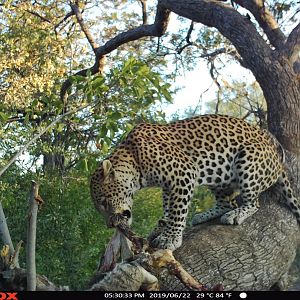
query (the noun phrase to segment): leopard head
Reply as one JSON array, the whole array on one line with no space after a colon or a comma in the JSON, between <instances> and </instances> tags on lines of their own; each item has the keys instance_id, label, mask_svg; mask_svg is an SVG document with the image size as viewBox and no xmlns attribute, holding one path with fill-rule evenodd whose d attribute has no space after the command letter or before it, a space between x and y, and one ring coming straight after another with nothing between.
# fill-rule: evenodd
<instances>
[{"instance_id":1,"label":"leopard head","mask_svg":"<svg viewBox=\"0 0 300 300\"><path fill-rule=\"evenodd\" d=\"M132 185L126 173L119 169L114 167L111 161L107 159L103 161L101 165L92 176L91 183L91 193L96 209L104 216L106 223L109 228L117 226L122 223L130 226L132 222L132 212L131 214L133 199Z\"/></svg>"}]
</instances>

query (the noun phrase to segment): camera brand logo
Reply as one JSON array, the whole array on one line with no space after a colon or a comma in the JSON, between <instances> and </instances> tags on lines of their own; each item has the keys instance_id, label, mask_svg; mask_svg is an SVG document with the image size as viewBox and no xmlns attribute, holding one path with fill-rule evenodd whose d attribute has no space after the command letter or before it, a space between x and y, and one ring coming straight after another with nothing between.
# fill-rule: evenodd
<instances>
[{"instance_id":1,"label":"camera brand logo","mask_svg":"<svg viewBox=\"0 0 300 300\"><path fill-rule=\"evenodd\" d=\"M0 300L18 300L17 293L4 292L0 292Z\"/></svg>"}]
</instances>

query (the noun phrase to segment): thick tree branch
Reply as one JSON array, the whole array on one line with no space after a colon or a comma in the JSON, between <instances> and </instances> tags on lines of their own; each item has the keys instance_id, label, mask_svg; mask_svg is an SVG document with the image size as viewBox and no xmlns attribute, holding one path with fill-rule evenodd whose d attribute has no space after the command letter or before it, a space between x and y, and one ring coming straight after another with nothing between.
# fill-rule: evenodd
<instances>
[{"instance_id":1,"label":"thick tree branch","mask_svg":"<svg viewBox=\"0 0 300 300\"><path fill-rule=\"evenodd\" d=\"M121 33L112 39L102 46L97 49L97 56L100 60L102 56L103 56L111 52L116 49L120 46L126 43L140 39L140 38L152 36L155 37L161 37L166 31L168 25L170 12L168 9L162 7L162 6L158 5L156 15L155 22L151 25L142 25L138 27L128 31Z\"/></svg>"},{"instance_id":2,"label":"thick tree branch","mask_svg":"<svg viewBox=\"0 0 300 300\"><path fill-rule=\"evenodd\" d=\"M232 42L240 54L244 59L244 64L254 72L259 65L260 73L257 75L262 74L263 58L271 55L271 50L257 31L254 25L245 17L240 14L231 7L220 2L215 2L207 0L198 1L190 0L185 1L173 0L158 0L157 11L155 21L152 25L143 25L128 31L121 33L102 46L96 49L96 55L95 64L90 68L81 71L76 74L85 75L89 69L93 75L99 72L99 65L103 60L104 56L124 44L144 37L151 36L161 37L164 34L168 26L169 16L171 11L177 14L193 21L202 23L208 26L217 28L220 32ZM61 90L61 99L66 101L66 93L71 86L71 82L68 78L63 84Z\"/></svg>"},{"instance_id":3,"label":"thick tree branch","mask_svg":"<svg viewBox=\"0 0 300 300\"><path fill-rule=\"evenodd\" d=\"M11 257L13 255L15 251L14 248L10 234L7 224L5 215L3 209L1 201L0 204L0 231L1 239L4 245L8 245L10 254Z\"/></svg>"},{"instance_id":4,"label":"thick tree branch","mask_svg":"<svg viewBox=\"0 0 300 300\"><path fill-rule=\"evenodd\" d=\"M274 47L278 49L278 48L282 47L286 39L284 33L280 29L276 21L269 10L264 5L265 0L235 0L233 1L251 12L267 36L270 42Z\"/></svg>"},{"instance_id":5,"label":"thick tree branch","mask_svg":"<svg viewBox=\"0 0 300 300\"><path fill-rule=\"evenodd\" d=\"M283 282L282 280L287 274L296 254L296 250L300 240L299 229L295 218L288 208L276 202L270 193L266 193L261 202L261 207L258 212L246 220L243 224L236 226L228 226L220 225L219 220L212 221L186 230L183 241L183 245L174 252L174 256L180 261L186 271L190 273L194 278L199 279L205 284L216 285L221 282L226 290L241 291L245 290L252 291L264 291L268 290L277 283L285 290L291 282ZM168 274L164 276L158 277L162 290L185 290L185 286Z\"/></svg>"},{"instance_id":6,"label":"thick tree branch","mask_svg":"<svg viewBox=\"0 0 300 300\"><path fill-rule=\"evenodd\" d=\"M231 41L243 59L244 65L254 73L254 76L260 76L264 75L264 67L268 67L264 61L264 57L271 57L271 49L266 43L257 31L254 25L246 18L230 6L220 2L205 0L198 1L190 0L183 1L175 0L159 0L160 5L173 12L181 16L210 27L214 27L218 29L220 33ZM260 72L256 72L259 68Z\"/></svg>"}]
</instances>

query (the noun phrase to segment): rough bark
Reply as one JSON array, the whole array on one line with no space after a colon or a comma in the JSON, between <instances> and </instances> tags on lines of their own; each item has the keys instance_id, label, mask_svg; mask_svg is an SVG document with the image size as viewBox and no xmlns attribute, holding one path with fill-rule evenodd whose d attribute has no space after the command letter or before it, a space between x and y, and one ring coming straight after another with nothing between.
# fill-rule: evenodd
<instances>
[{"instance_id":1,"label":"rough bark","mask_svg":"<svg viewBox=\"0 0 300 300\"><path fill-rule=\"evenodd\" d=\"M295 75L291 66L288 62L286 58L282 58L278 61L273 60L271 64L269 64L270 69L269 73L264 76L258 77L260 85L263 91L267 103L268 111L268 128L281 143L283 147L298 156L300 156L300 86L299 81Z\"/></svg>"},{"instance_id":2,"label":"rough bark","mask_svg":"<svg viewBox=\"0 0 300 300\"><path fill-rule=\"evenodd\" d=\"M296 249L300 241L300 231L295 218L286 206L279 204L264 197L259 211L239 226L222 226L218 222L202 224L189 229L185 232L183 245L173 253L175 257L192 276L202 283L212 286L222 283L225 290L268 290L277 283L283 289L287 288L284 282L287 273L296 255ZM159 277L163 290L183 290L186 288L166 272Z\"/></svg>"}]
</instances>

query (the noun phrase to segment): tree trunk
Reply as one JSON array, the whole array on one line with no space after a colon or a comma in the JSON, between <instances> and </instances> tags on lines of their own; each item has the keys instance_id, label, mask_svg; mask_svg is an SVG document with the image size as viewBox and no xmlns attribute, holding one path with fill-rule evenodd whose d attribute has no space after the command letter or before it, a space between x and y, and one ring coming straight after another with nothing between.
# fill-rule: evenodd
<instances>
[{"instance_id":1,"label":"tree trunk","mask_svg":"<svg viewBox=\"0 0 300 300\"><path fill-rule=\"evenodd\" d=\"M64 169L64 162L65 160L64 155L55 153L44 153L43 156L43 167L44 173L50 173L54 171L61 171L61 173Z\"/></svg>"},{"instance_id":2,"label":"tree trunk","mask_svg":"<svg viewBox=\"0 0 300 300\"><path fill-rule=\"evenodd\" d=\"M267 103L268 111L268 128L280 142L284 148L300 156L300 83L291 66L287 61L273 60L269 65L268 70L265 74L257 75L256 77L263 91ZM261 72L258 68L257 73Z\"/></svg>"},{"instance_id":3,"label":"tree trunk","mask_svg":"<svg viewBox=\"0 0 300 300\"><path fill-rule=\"evenodd\" d=\"M295 218L289 209L284 205L272 200L273 196L266 192L262 198L260 210L242 224L237 226L225 226L216 221L200 225L186 230L182 246L173 253L175 257L189 273L201 282L210 286L214 286L220 283L224 285L225 290L268 290L276 284L282 289L287 289L286 276L296 255L296 249L300 241L300 231ZM163 290L182 290L186 288L176 279L164 272L160 276L160 283Z\"/></svg>"}]
</instances>

